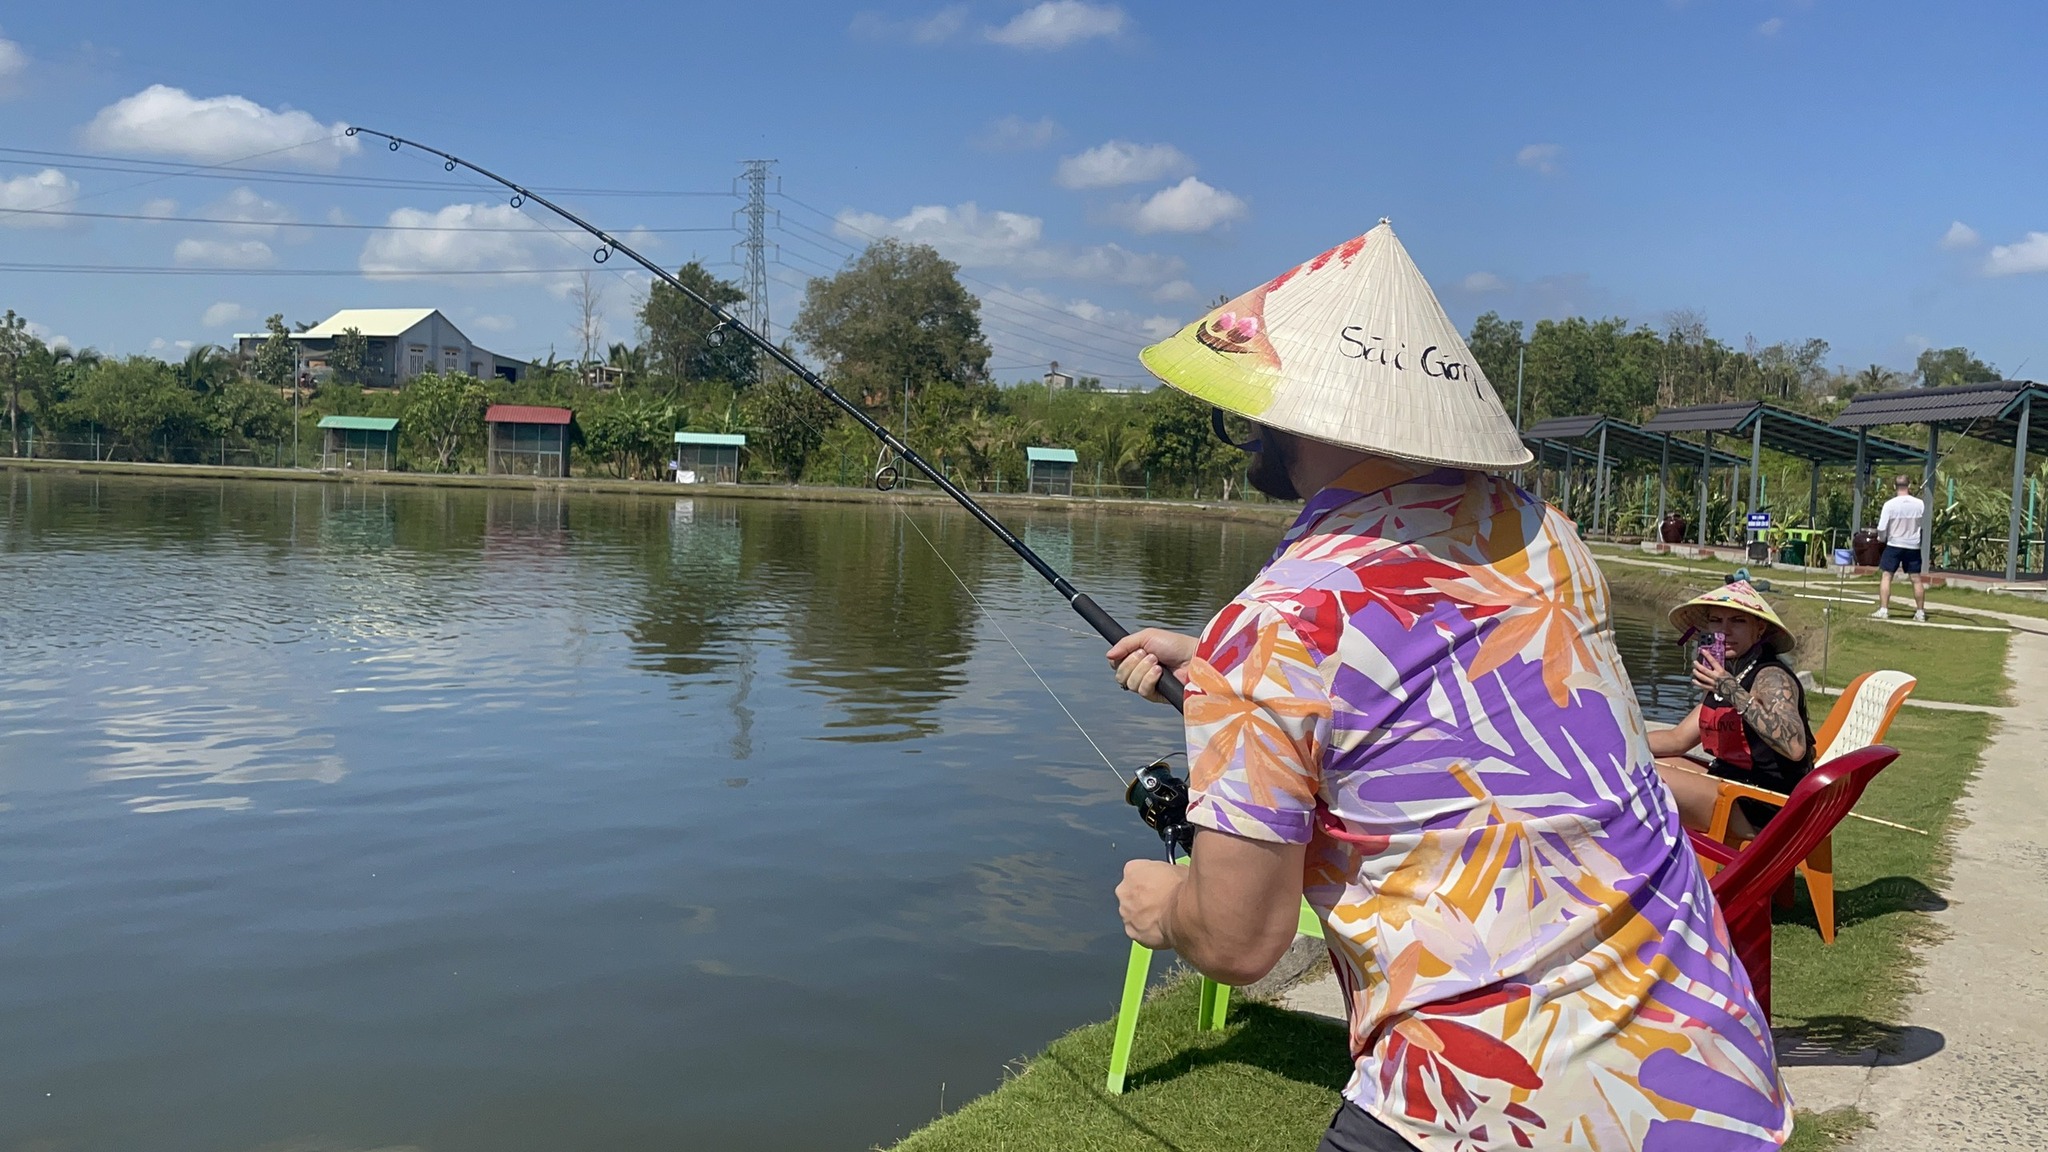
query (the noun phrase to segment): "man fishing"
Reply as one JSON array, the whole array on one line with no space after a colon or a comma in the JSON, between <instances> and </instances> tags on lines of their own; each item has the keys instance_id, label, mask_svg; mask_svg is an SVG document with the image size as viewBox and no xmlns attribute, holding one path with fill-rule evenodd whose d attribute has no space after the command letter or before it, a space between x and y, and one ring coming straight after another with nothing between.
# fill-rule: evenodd
<instances>
[{"instance_id":1,"label":"man fishing","mask_svg":"<svg viewBox=\"0 0 2048 1152\"><path fill-rule=\"evenodd\" d=\"M1321 1147L1329 1152L1421 1148L1755 1149L1781 1146L1793 1124L1766 1025L1649 751L1643 719L1612 641L1607 586L1570 521L1490 471L1530 459L1487 380L1387 223L1239 297L1142 355L1165 383L1255 423L1248 479L1266 494L1307 502L1266 568L1194 638L1148 628L1108 649L1120 685L1154 699L1163 674L1183 680L1195 840L1188 865L1133 860L1116 892L1128 935L1233 986L1263 976L1290 944L1303 895L1319 914L1348 1006L1354 1072Z\"/></svg>"}]
</instances>

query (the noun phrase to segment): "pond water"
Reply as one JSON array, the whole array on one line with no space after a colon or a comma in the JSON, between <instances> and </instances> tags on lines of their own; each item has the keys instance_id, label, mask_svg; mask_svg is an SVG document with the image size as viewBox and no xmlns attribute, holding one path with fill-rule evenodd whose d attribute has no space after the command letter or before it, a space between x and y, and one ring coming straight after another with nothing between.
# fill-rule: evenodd
<instances>
[{"instance_id":1,"label":"pond water","mask_svg":"<svg viewBox=\"0 0 2048 1152\"><path fill-rule=\"evenodd\" d=\"M998 543L953 509L6 473L0 539L0 1147L239 1151L265 1148L486 1150L863 1148L887 1142L999 1080L1004 1062L1113 1010L1125 952L1110 893L1123 860L1159 848L1121 801L1121 785L998 634L1006 630L1120 767L1173 747L1176 718L1110 689L1098 641ZM1108 514L1012 516L1017 531L1124 620L1194 629L1265 560L1275 527ZM1676 638L1655 616L1625 611L1616 628L1652 718L1675 719L1688 704Z\"/></svg>"}]
</instances>

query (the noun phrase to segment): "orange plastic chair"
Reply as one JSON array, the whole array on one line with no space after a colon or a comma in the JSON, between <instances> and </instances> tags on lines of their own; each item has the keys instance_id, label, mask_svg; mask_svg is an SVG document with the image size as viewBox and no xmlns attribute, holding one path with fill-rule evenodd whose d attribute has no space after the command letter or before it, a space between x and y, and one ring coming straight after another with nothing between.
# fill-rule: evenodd
<instances>
[{"instance_id":1,"label":"orange plastic chair","mask_svg":"<svg viewBox=\"0 0 2048 1152\"><path fill-rule=\"evenodd\" d=\"M1848 753L1875 745L1883 738L1900 707L1916 686L1917 679L1902 672L1882 670L1863 674L1852 681L1837 700L1814 739L1816 765L1825 765ZM1823 836L1801 864L1823 942L1831 945L1835 939L1832 833ZM1736 799L1745 797L1775 804L1783 803L1782 795L1731 781L1719 779L1719 793L1707 835L1717 842L1740 845L1729 837L1728 824Z\"/></svg>"},{"instance_id":2,"label":"orange plastic chair","mask_svg":"<svg viewBox=\"0 0 2048 1152\"><path fill-rule=\"evenodd\" d=\"M1701 860L1718 868L1710 882L1737 954L1748 973L1758 1003L1768 1019L1771 999L1772 902L1775 895L1796 868L1849 812L1872 778L1899 756L1895 749L1878 744L1839 756L1811 771L1785 799L1783 810L1747 847L1737 850L1694 830L1688 833Z\"/></svg>"}]
</instances>

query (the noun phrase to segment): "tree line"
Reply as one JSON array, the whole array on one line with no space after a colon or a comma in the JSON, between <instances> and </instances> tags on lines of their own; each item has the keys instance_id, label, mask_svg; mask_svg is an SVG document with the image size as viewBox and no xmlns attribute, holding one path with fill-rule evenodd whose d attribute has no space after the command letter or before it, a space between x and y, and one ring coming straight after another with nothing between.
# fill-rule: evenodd
<instances>
[{"instance_id":1,"label":"tree line","mask_svg":"<svg viewBox=\"0 0 2048 1152\"><path fill-rule=\"evenodd\" d=\"M49 347L11 310L0 324L0 369L10 450L21 455L31 429L40 455L80 454L83 443L102 458L272 463L295 438L302 462L318 449L317 419L330 414L398 417L402 436L397 466L425 471L482 470L485 409L492 403L550 404L577 411L574 467L585 474L660 477L678 429L746 434L742 478L759 481L859 484L880 464L873 439L824 399L755 354L750 345L669 286L657 283L637 307L637 340L596 349L585 286L582 357L538 363L518 382L426 372L396 391L361 387L365 343L359 333L342 333L329 355L329 375L300 391L290 329L280 314L266 320L268 337L246 356L208 345L194 348L180 362ZM789 335L829 382L970 488L1021 488L1027 446L1075 448L1082 490L1216 498L1242 495L1240 458L1209 434L1207 407L1172 389L1114 394L1092 384L1052 391L1040 382L997 384L977 298L959 282L956 266L927 246L883 239L833 276L811 279ZM1714 336L1696 313L1674 313L1654 326L1617 317L1542 320L1531 329L1489 311L1472 325L1471 351L1504 401L1525 426L1549 416L1599 412L1639 422L1658 407L1762 398L1822 415L1859 391L1997 379L1998 371L1964 348L1928 350L1910 374L1828 365L1824 339L1735 346ZM741 289L692 261L677 273L693 290L725 307L746 303Z\"/></svg>"}]
</instances>

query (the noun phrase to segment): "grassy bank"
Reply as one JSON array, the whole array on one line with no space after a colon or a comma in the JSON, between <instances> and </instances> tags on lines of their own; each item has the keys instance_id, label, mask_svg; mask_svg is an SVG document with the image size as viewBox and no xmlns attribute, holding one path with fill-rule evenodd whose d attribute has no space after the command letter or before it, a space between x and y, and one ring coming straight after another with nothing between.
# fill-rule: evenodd
<instances>
[{"instance_id":1,"label":"grassy bank","mask_svg":"<svg viewBox=\"0 0 2048 1152\"><path fill-rule=\"evenodd\" d=\"M1185 1152L1301 1152L1313 1148L1340 1101L1339 1093L1350 1072L1344 1030L1335 1024L1256 1003L1233 1005L1230 1024L1221 1033L1196 1031L1198 982L1184 977L1157 990L1145 1003L1136 1035L1127 1091L1115 1097L1102 1090L1114 1030L1109 1022L1086 1026L1058 1039L995 1090L925 1127L895 1147L898 1152L992 1152L999 1149L1104 1152L1158 1149Z\"/></svg>"},{"instance_id":2,"label":"grassy bank","mask_svg":"<svg viewBox=\"0 0 2048 1152\"><path fill-rule=\"evenodd\" d=\"M1894 622L1870 620L1866 606L1803 598L1780 586L1774 586L1773 605L1800 642L1793 659L1799 668L1812 671L1826 687L1841 688L1857 675L1886 667L1916 675L1915 699L2004 706L2011 701L2003 667L2009 638L2001 632L1910 627ZM1726 567L1694 574L1623 564L1604 565L1614 595L1662 611L1718 583ZM1930 617L1934 622L1986 626L1984 618L1942 613L1936 607ZM1816 728L1827 710L1827 701L1812 700Z\"/></svg>"},{"instance_id":3,"label":"grassy bank","mask_svg":"<svg viewBox=\"0 0 2048 1152\"><path fill-rule=\"evenodd\" d=\"M593 477L549 478L458 473L396 472L354 472L115 461L32 460L0 458L0 472L135 476L192 480L253 480L283 482L587 493L839 503L886 503L955 506L953 501L928 483L884 493L869 487L772 484L719 484L681 485L670 482ZM976 501L998 512L1081 510L1138 515L1186 515L1275 525L1276 532L1298 515L1299 507L1288 504L987 493L974 493Z\"/></svg>"}]
</instances>

